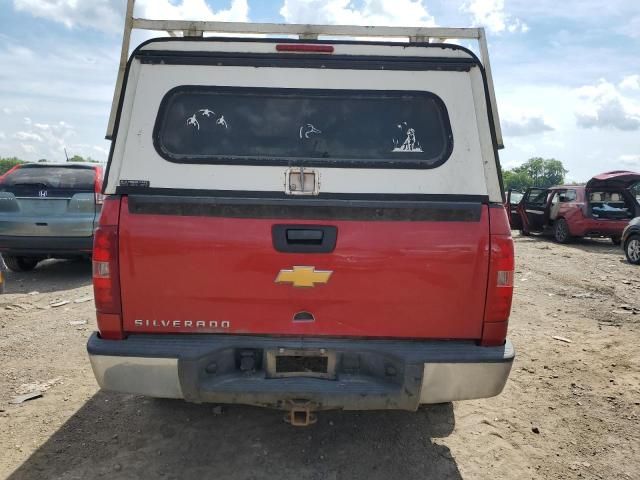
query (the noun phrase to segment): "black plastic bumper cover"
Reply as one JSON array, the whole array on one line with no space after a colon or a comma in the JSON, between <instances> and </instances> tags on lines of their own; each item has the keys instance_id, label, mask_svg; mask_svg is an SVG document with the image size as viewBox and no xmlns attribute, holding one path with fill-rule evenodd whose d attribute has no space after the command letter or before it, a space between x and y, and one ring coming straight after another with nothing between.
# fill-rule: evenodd
<instances>
[{"instance_id":1,"label":"black plastic bumper cover","mask_svg":"<svg viewBox=\"0 0 640 480\"><path fill-rule=\"evenodd\" d=\"M73 254L87 254L91 252L93 247L93 236L85 237L57 237L35 236L0 236L0 253L27 256L46 255L64 254L68 255Z\"/></svg>"}]
</instances>

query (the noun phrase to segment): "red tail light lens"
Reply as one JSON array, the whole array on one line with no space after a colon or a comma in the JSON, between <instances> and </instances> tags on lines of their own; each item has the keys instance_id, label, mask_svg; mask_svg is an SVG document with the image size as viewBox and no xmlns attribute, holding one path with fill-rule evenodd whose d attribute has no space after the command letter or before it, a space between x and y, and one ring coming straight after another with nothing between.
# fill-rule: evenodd
<instances>
[{"instance_id":1,"label":"red tail light lens","mask_svg":"<svg viewBox=\"0 0 640 480\"><path fill-rule=\"evenodd\" d=\"M334 53L334 45L308 44L297 44L293 43L291 44L277 44L275 49L279 52L296 52L319 53Z\"/></svg>"},{"instance_id":2,"label":"red tail light lens","mask_svg":"<svg viewBox=\"0 0 640 480\"><path fill-rule=\"evenodd\" d=\"M487 302L485 313L485 322L500 322L507 321L509 317L511 307L513 290L514 251L512 237L496 236L491 236L491 243L489 279Z\"/></svg>"},{"instance_id":3,"label":"red tail light lens","mask_svg":"<svg viewBox=\"0 0 640 480\"><path fill-rule=\"evenodd\" d=\"M489 273L483 332L481 341L482 345L491 346L502 345L505 341L509 317L511 309L514 286L514 269L515 265L513 241L511 237L506 216L504 209L491 209L491 223Z\"/></svg>"},{"instance_id":4,"label":"red tail light lens","mask_svg":"<svg viewBox=\"0 0 640 480\"><path fill-rule=\"evenodd\" d=\"M118 245L118 223L120 203L120 197L106 197L100 218L99 225L94 234L93 261L93 281L98 327L102 338L111 339L123 339L123 333L121 315L121 302L119 278Z\"/></svg>"},{"instance_id":5,"label":"red tail light lens","mask_svg":"<svg viewBox=\"0 0 640 480\"><path fill-rule=\"evenodd\" d=\"M102 173L102 168L95 168L95 180L94 184L95 198L95 203L98 205L102 205L104 202L104 197L105 197L102 193L102 182L103 178Z\"/></svg>"}]
</instances>

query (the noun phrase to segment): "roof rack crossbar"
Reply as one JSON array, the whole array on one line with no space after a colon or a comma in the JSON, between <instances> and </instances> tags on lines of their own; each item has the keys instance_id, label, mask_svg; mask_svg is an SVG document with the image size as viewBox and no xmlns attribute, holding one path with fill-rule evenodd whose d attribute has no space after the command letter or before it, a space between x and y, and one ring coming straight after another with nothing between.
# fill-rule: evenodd
<instances>
[{"instance_id":1,"label":"roof rack crossbar","mask_svg":"<svg viewBox=\"0 0 640 480\"><path fill-rule=\"evenodd\" d=\"M320 35L332 37L376 37L405 38L411 43L443 42L447 40L464 40L477 41L481 60L486 74L498 146L501 148L503 143L495 95L485 32L483 28L406 27L296 24L260 23L205 21L169 20L156 20L133 17L135 0L128 0L127 5L120 61L107 132L108 140L112 137L117 110L129 53L131 34L134 29L168 32L172 37L180 33L185 37L202 37L204 33L216 33L250 35L269 35L296 36L301 40L316 40Z\"/></svg>"}]
</instances>

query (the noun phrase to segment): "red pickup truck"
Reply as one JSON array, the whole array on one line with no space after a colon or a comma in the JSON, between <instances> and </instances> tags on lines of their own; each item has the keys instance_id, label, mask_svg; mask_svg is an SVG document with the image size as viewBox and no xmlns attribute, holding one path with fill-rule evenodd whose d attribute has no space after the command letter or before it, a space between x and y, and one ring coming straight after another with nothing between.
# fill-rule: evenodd
<instances>
[{"instance_id":1,"label":"red pickup truck","mask_svg":"<svg viewBox=\"0 0 640 480\"><path fill-rule=\"evenodd\" d=\"M514 358L514 349L506 337L513 290L514 252L498 171L499 130L486 69L471 51L453 44L310 40L307 32L304 40L261 38L158 38L136 47L127 65L117 112L104 188L106 197L95 239L93 278L99 331L88 341L88 352L98 383L104 389L199 402L252 404L288 410L293 424L310 423L313 411L327 409L417 409L420 404L489 397L503 390ZM395 29L370 30L343 26L355 36L399 34ZM310 27L261 25L262 33L285 27L285 34L306 32ZM484 41L483 30L470 30ZM438 39L449 32L438 28Z\"/></svg>"}]
</instances>

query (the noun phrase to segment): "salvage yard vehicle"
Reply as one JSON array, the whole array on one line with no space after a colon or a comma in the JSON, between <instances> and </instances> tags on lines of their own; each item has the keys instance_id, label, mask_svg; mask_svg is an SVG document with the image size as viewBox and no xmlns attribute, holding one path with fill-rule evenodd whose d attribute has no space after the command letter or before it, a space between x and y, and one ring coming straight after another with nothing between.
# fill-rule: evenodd
<instances>
[{"instance_id":1,"label":"salvage yard vehicle","mask_svg":"<svg viewBox=\"0 0 640 480\"><path fill-rule=\"evenodd\" d=\"M621 239L621 244L624 250L627 259L631 264L640 265L640 217L637 217L631 220L623 232Z\"/></svg>"},{"instance_id":2,"label":"salvage yard vehicle","mask_svg":"<svg viewBox=\"0 0 640 480\"><path fill-rule=\"evenodd\" d=\"M522 222L518 208L519 205L522 200L524 193L519 191L511 189L507 191L506 197L505 208L509 217L509 221L512 230L518 230L522 229Z\"/></svg>"},{"instance_id":3,"label":"salvage yard vehicle","mask_svg":"<svg viewBox=\"0 0 640 480\"><path fill-rule=\"evenodd\" d=\"M330 409L417 409L420 404L495 396L502 391L514 360L514 348L506 338L513 290L514 250L501 188L497 150L501 141L483 29L399 28L158 21L130 18L131 1L124 40L126 45L132 27L183 31L185 36L152 39L137 47L129 57L115 101L111 151L104 184L105 202L95 238L93 274L98 330L88 341L88 353L98 383L103 389L199 402L248 404L283 409L294 426L313 423L316 411ZM468 49L449 43L428 43L429 37L479 39L485 65ZM317 35L360 37L406 37L405 42L318 40ZM193 37L203 31L266 34L280 38Z\"/></svg>"},{"instance_id":4,"label":"salvage yard vehicle","mask_svg":"<svg viewBox=\"0 0 640 480\"><path fill-rule=\"evenodd\" d=\"M630 190L632 186L640 181L640 173L624 171L612 171L595 176L584 185L570 185L541 188L534 187L527 190L517 209L518 217L510 216L512 228L520 228L523 234L527 235L533 232L552 233L555 240L560 243L569 243L573 237L609 237L614 244L620 244L623 230L631 218L640 215L640 206Z\"/></svg>"},{"instance_id":5,"label":"salvage yard vehicle","mask_svg":"<svg viewBox=\"0 0 640 480\"><path fill-rule=\"evenodd\" d=\"M88 163L29 163L18 165L0 177L0 251L8 268L14 272L34 270L38 262L46 258L91 257L93 242L93 235L102 202L102 166Z\"/></svg>"}]
</instances>

